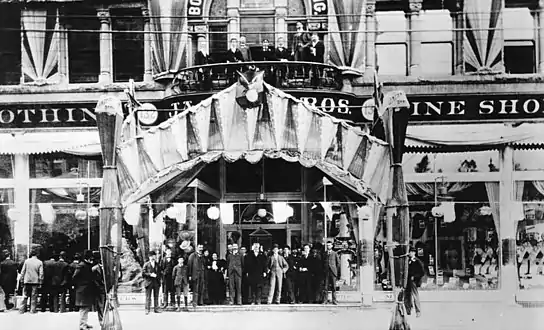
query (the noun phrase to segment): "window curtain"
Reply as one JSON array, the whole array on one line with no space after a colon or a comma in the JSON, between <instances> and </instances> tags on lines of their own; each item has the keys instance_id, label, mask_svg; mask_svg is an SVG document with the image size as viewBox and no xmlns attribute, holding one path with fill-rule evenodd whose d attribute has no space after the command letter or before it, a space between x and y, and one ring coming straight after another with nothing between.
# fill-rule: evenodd
<instances>
[{"instance_id":1,"label":"window curtain","mask_svg":"<svg viewBox=\"0 0 544 330\"><path fill-rule=\"evenodd\" d=\"M544 181L532 181L532 183L535 188L540 194L544 195Z\"/></svg>"},{"instance_id":2,"label":"window curtain","mask_svg":"<svg viewBox=\"0 0 544 330\"><path fill-rule=\"evenodd\" d=\"M329 59L332 64L344 69L353 71L362 74L365 63L365 55L364 38L365 34L364 11L366 0L329 0L329 30L330 44Z\"/></svg>"},{"instance_id":3,"label":"window curtain","mask_svg":"<svg viewBox=\"0 0 544 330\"><path fill-rule=\"evenodd\" d=\"M497 233L499 233L500 213L500 206L499 202L500 198L500 189L499 182L485 182L485 185L493 219Z\"/></svg>"},{"instance_id":4,"label":"window curtain","mask_svg":"<svg viewBox=\"0 0 544 330\"><path fill-rule=\"evenodd\" d=\"M504 42L503 31L503 20L504 0L479 0L475 1L464 1L464 13L466 26L466 30L464 36L464 58L465 62L476 69L476 72L504 72L503 49Z\"/></svg>"},{"instance_id":5,"label":"window curtain","mask_svg":"<svg viewBox=\"0 0 544 330\"><path fill-rule=\"evenodd\" d=\"M58 72L59 56L59 23L58 12L55 10L38 10L24 9L22 12L22 34L23 38L22 55L22 69L24 76L24 81L41 85L57 83L59 76Z\"/></svg>"},{"instance_id":6,"label":"window curtain","mask_svg":"<svg viewBox=\"0 0 544 330\"><path fill-rule=\"evenodd\" d=\"M149 4L151 21L151 33L153 68L156 79L177 72L186 66L188 31L188 27L186 15L186 0L149 0Z\"/></svg>"}]
</instances>

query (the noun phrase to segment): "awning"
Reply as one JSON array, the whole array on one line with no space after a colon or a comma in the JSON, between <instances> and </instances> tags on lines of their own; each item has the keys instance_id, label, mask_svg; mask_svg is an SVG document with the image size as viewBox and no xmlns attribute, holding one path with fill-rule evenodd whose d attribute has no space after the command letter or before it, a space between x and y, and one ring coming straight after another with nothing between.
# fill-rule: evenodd
<instances>
[{"instance_id":1,"label":"awning","mask_svg":"<svg viewBox=\"0 0 544 330\"><path fill-rule=\"evenodd\" d=\"M123 207L156 192L173 180L192 177L191 171L193 167L214 162L222 158L229 162L244 160L254 164L263 158L282 159L289 162L297 162L306 167L315 167L347 188L365 197L385 201L389 179L389 150L386 143L352 126L298 100L280 90L266 84L261 99L262 105L246 108L237 102L246 94L238 95L243 85L235 84L157 126L124 141L117 150L118 174ZM185 185L178 183L178 188Z\"/></svg>"},{"instance_id":2,"label":"awning","mask_svg":"<svg viewBox=\"0 0 544 330\"><path fill-rule=\"evenodd\" d=\"M507 144L520 147L522 146L535 145L544 146L544 123L526 123L514 127L510 124L496 123L490 123L486 124L455 124L417 125L409 126L407 130L406 146L408 147L408 151L421 151L431 149L465 149L469 147L476 149L492 149Z\"/></svg>"},{"instance_id":3,"label":"awning","mask_svg":"<svg viewBox=\"0 0 544 330\"><path fill-rule=\"evenodd\" d=\"M64 152L84 156L88 156L99 155L101 151L98 130L87 131L64 131L63 132L53 131L48 132L6 133L0 134L0 154L39 154L59 152Z\"/></svg>"}]
</instances>

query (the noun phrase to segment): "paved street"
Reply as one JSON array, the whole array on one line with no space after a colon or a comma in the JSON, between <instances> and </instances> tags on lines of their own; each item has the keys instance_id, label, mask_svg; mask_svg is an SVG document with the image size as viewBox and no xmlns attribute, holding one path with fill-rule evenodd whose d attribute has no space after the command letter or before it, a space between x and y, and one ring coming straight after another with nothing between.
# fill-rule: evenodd
<instances>
[{"instance_id":1,"label":"paved street","mask_svg":"<svg viewBox=\"0 0 544 330\"><path fill-rule=\"evenodd\" d=\"M181 313L169 312L145 316L143 312L127 310L121 311L124 330L147 329L180 329L190 323L193 330L212 330L216 329L227 330L234 329L238 330L253 329L263 330L314 329L337 329L348 330L355 329L388 330L391 313L391 307L382 305L375 308L362 310L346 309L339 309L332 311L300 311L294 312L256 311L225 312ZM541 330L544 324L544 308L524 308L493 303L481 304L437 303L425 303L422 318L410 317L410 324L413 330L459 329L528 330ZM0 314L0 330L31 329L47 330L78 329L78 313L58 314L42 313L35 315L11 313ZM90 320L95 329L99 329L96 314L92 312Z\"/></svg>"}]
</instances>

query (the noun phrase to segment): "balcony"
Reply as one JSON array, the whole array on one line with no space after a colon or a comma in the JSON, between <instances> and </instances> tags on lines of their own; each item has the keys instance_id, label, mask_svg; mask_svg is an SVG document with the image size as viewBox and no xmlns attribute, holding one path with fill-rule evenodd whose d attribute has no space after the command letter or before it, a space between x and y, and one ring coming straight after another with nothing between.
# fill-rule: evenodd
<instances>
[{"instance_id":1,"label":"balcony","mask_svg":"<svg viewBox=\"0 0 544 330\"><path fill-rule=\"evenodd\" d=\"M196 93L209 93L221 90L236 82L238 78L236 71L242 71L254 69L258 71L264 72L264 81L269 84L275 87L286 90L298 89L339 90L342 88L342 74L340 69L336 67L319 63L303 62L271 61L262 61L258 62L225 63L196 66L185 68L176 73L165 95L180 95Z\"/></svg>"}]
</instances>

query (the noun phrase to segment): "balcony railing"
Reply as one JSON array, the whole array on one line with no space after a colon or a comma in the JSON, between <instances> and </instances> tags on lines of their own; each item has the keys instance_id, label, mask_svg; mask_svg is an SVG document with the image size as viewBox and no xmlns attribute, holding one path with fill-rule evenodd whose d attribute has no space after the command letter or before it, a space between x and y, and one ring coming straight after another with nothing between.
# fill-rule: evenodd
<instances>
[{"instance_id":1,"label":"balcony railing","mask_svg":"<svg viewBox=\"0 0 544 330\"><path fill-rule=\"evenodd\" d=\"M332 89L339 90L342 86L342 77L341 70L337 67L319 63L305 62L261 61L259 62L226 63L195 66L182 69L175 76L170 87L172 94L183 94L201 92L211 92L223 89L231 85L237 81L238 77L236 71L256 70L264 72L264 82L281 89Z\"/></svg>"}]
</instances>

